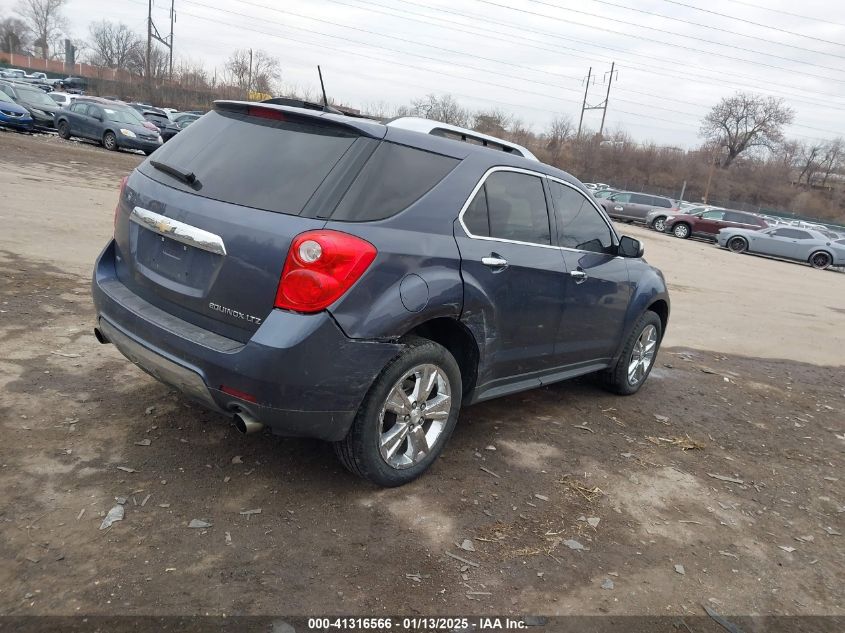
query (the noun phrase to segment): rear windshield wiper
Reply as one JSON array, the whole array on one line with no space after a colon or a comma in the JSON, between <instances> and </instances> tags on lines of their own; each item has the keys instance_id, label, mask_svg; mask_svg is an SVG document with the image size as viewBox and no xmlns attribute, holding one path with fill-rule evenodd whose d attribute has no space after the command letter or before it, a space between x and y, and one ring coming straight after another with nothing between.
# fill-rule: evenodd
<instances>
[{"instance_id":1,"label":"rear windshield wiper","mask_svg":"<svg viewBox=\"0 0 845 633\"><path fill-rule=\"evenodd\" d=\"M167 164L160 161L151 160L150 165L158 170L163 172L175 178L184 182L189 185L198 186L199 182L193 172L187 171Z\"/></svg>"}]
</instances>

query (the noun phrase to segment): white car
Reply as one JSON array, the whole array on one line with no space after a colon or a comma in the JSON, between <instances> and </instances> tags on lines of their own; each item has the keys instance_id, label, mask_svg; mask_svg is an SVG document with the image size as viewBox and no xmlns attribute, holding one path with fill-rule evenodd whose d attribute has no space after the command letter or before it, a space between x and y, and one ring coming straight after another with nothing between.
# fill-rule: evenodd
<instances>
[{"instance_id":1,"label":"white car","mask_svg":"<svg viewBox=\"0 0 845 633\"><path fill-rule=\"evenodd\" d=\"M56 92L54 91L47 94L54 101L61 107L66 108L70 106L80 95L71 94L62 92Z\"/></svg>"}]
</instances>

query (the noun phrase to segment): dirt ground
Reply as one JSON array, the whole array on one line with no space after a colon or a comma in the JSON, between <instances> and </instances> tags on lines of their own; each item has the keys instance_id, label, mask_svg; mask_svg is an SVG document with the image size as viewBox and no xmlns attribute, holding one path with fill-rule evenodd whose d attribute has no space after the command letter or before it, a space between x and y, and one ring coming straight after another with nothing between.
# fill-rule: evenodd
<instances>
[{"instance_id":1,"label":"dirt ground","mask_svg":"<svg viewBox=\"0 0 845 633\"><path fill-rule=\"evenodd\" d=\"M143 158L58 139L0 134L0 561L0 615L149 614L473 614L702 614L702 604L726 614L843 615L845 394L845 275L752 256L736 256L701 242L686 242L623 224L622 230L645 240L647 259L665 270L673 300L669 331L651 378L636 397L615 398L585 378L466 408L443 458L421 480L400 489L378 490L346 474L321 442L239 435L227 420L187 403L93 338L89 278L94 258L109 237L119 178ZM117 497L125 498L125 518L105 531L97 529ZM203 530L187 527L194 518L212 524Z\"/></svg>"}]
</instances>

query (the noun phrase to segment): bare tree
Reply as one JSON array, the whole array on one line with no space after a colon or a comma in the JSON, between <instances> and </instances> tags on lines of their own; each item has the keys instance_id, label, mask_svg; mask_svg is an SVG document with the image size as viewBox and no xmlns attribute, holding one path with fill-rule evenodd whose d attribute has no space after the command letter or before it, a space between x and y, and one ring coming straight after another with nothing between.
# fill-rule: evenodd
<instances>
[{"instance_id":1,"label":"bare tree","mask_svg":"<svg viewBox=\"0 0 845 633\"><path fill-rule=\"evenodd\" d=\"M99 66L121 70L127 70L133 66L133 60L144 54L142 50L143 44L141 38L125 24L103 20L89 24L89 45L91 49L90 59L92 64Z\"/></svg>"},{"instance_id":2,"label":"bare tree","mask_svg":"<svg viewBox=\"0 0 845 633\"><path fill-rule=\"evenodd\" d=\"M245 92L253 91L272 94L281 75L280 60L261 49L253 51L246 49L238 49L233 52L224 64L227 75L227 82L235 85Z\"/></svg>"},{"instance_id":3,"label":"bare tree","mask_svg":"<svg viewBox=\"0 0 845 633\"><path fill-rule=\"evenodd\" d=\"M824 156L820 164L820 169L823 173L822 186L827 186L827 182L831 174L845 167L845 140L840 137L828 143L825 148Z\"/></svg>"},{"instance_id":4,"label":"bare tree","mask_svg":"<svg viewBox=\"0 0 845 633\"><path fill-rule=\"evenodd\" d=\"M411 106L411 111L412 115L435 120L445 123L465 127L468 125L469 117L469 113L449 94L438 96L432 93L423 98L413 100Z\"/></svg>"},{"instance_id":5,"label":"bare tree","mask_svg":"<svg viewBox=\"0 0 845 633\"><path fill-rule=\"evenodd\" d=\"M501 136L505 134L512 121L512 117L503 111L498 109L494 109L475 112L472 116L471 128L486 135Z\"/></svg>"},{"instance_id":6,"label":"bare tree","mask_svg":"<svg viewBox=\"0 0 845 633\"><path fill-rule=\"evenodd\" d=\"M150 78L156 81L160 81L166 78L169 73L169 56L167 51L163 47L153 44L150 53ZM126 70L132 73L143 77L146 71L146 46L142 45L134 48L132 54L127 63Z\"/></svg>"},{"instance_id":7,"label":"bare tree","mask_svg":"<svg viewBox=\"0 0 845 633\"><path fill-rule=\"evenodd\" d=\"M174 69L174 77L181 87L196 89L207 89L211 87L211 80L208 72L203 65L201 61L183 59L179 61Z\"/></svg>"},{"instance_id":8,"label":"bare tree","mask_svg":"<svg viewBox=\"0 0 845 633\"><path fill-rule=\"evenodd\" d=\"M575 128L571 118L564 116L559 116L552 121L546 134L547 140L546 150L550 152L553 162L558 162L565 142L569 140Z\"/></svg>"},{"instance_id":9,"label":"bare tree","mask_svg":"<svg viewBox=\"0 0 845 633\"><path fill-rule=\"evenodd\" d=\"M824 147L824 143L802 143L799 147L799 151L797 159L797 165L800 170L798 181L799 185L803 181L809 186L812 182L816 173L820 170Z\"/></svg>"},{"instance_id":10,"label":"bare tree","mask_svg":"<svg viewBox=\"0 0 845 633\"><path fill-rule=\"evenodd\" d=\"M0 20L0 52L19 54L24 54L30 42L31 33L27 25L22 19L11 17Z\"/></svg>"},{"instance_id":11,"label":"bare tree","mask_svg":"<svg viewBox=\"0 0 845 633\"><path fill-rule=\"evenodd\" d=\"M40 50L43 59L49 59L50 51L61 37L63 31L67 31L67 22L61 11L68 0L20 0L16 10L33 33L35 37L34 46Z\"/></svg>"},{"instance_id":12,"label":"bare tree","mask_svg":"<svg viewBox=\"0 0 845 633\"><path fill-rule=\"evenodd\" d=\"M782 99L746 93L738 93L731 97L722 99L705 117L700 130L700 135L709 141L727 149L727 155L722 159L721 167L728 168L738 156L751 149L759 147L773 149L783 138L783 127L794 120L794 111L783 103Z\"/></svg>"}]
</instances>

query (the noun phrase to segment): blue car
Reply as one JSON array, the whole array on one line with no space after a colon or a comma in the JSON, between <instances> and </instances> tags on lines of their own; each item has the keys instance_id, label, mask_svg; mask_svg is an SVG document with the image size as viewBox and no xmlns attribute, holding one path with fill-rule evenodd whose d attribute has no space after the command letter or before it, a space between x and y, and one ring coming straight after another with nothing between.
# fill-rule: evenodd
<instances>
[{"instance_id":1,"label":"blue car","mask_svg":"<svg viewBox=\"0 0 845 633\"><path fill-rule=\"evenodd\" d=\"M669 299L663 275L644 261L640 242L620 235L588 189L569 174L538 161L527 148L469 130L418 118L400 118L387 124L332 113L272 104L221 101L148 158L121 184L113 235L95 264L92 289L96 313L95 337L111 344L147 373L230 419L242 433L267 428L276 434L319 438L333 443L338 458L351 472L382 486L399 486L419 476L435 461L456 425L461 407L586 374L595 374L615 394L633 394L643 386L651 370L669 318Z\"/></svg>"},{"instance_id":2,"label":"blue car","mask_svg":"<svg viewBox=\"0 0 845 633\"><path fill-rule=\"evenodd\" d=\"M32 117L26 109L14 103L11 96L8 95L0 89L0 127L26 131L32 131L34 123Z\"/></svg>"}]
</instances>

